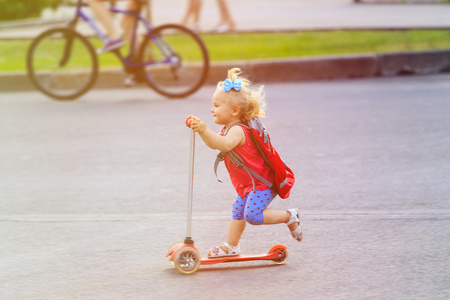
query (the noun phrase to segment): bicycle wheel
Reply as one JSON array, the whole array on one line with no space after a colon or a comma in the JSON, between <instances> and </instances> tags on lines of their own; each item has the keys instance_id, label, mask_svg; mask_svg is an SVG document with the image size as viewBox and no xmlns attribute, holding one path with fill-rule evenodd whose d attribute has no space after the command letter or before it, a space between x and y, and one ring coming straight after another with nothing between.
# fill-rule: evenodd
<instances>
[{"instance_id":1,"label":"bicycle wheel","mask_svg":"<svg viewBox=\"0 0 450 300\"><path fill-rule=\"evenodd\" d=\"M153 88L157 92L170 98L180 98L185 97L195 92L204 84L209 68L209 58L207 50L203 42L197 34L183 26L174 24L167 24L155 28L150 35L146 36L139 50L139 62L146 64L140 70L148 85Z\"/></svg>"},{"instance_id":2,"label":"bicycle wheel","mask_svg":"<svg viewBox=\"0 0 450 300\"><path fill-rule=\"evenodd\" d=\"M34 39L28 50L27 57L27 69L29 78L38 89L45 94L57 100L73 100L87 92L92 86L97 78L98 68L98 61L97 56L90 42L78 33L69 28L55 28L44 32Z\"/></svg>"}]
</instances>

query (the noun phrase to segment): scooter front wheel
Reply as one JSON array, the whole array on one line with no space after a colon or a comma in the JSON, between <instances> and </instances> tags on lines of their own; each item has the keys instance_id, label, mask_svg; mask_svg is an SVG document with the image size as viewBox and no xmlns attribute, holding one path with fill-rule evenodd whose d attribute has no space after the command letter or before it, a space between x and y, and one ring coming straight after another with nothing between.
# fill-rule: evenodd
<instances>
[{"instance_id":1,"label":"scooter front wheel","mask_svg":"<svg viewBox=\"0 0 450 300\"><path fill-rule=\"evenodd\" d=\"M191 274L197 271L200 266L201 260L200 254L195 248L189 247L181 247L175 254L173 262L177 270L183 274Z\"/></svg>"}]
</instances>

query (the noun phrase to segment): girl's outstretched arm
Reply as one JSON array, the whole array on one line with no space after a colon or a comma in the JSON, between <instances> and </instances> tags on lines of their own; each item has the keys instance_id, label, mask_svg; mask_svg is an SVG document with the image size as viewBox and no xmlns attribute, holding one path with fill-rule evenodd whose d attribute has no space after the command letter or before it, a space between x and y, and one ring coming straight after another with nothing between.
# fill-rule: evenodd
<instances>
[{"instance_id":1,"label":"girl's outstretched arm","mask_svg":"<svg viewBox=\"0 0 450 300\"><path fill-rule=\"evenodd\" d=\"M186 125L199 134L202 139L207 146L213 149L225 152L229 152L237 146L241 145L245 143L245 134L243 130L240 126L235 126L231 128L228 132L226 136L222 136L216 133L207 126L203 121L192 115L190 115L186 120Z\"/></svg>"}]
</instances>

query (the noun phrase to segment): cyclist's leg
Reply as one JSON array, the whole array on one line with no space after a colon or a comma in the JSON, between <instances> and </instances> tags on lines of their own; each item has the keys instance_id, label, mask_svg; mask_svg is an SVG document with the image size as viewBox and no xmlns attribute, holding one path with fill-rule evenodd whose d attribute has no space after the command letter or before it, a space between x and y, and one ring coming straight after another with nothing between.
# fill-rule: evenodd
<instances>
[{"instance_id":1,"label":"cyclist's leg","mask_svg":"<svg viewBox=\"0 0 450 300\"><path fill-rule=\"evenodd\" d=\"M120 34L116 26L115 26L113 17L109 10L101 3L107 0L87 0L87 2L97 18L105 28L107 32L107 36L110 40L102 48L98 49L98 53L101 53L116 49L124 45L124 41L120 36Z\"/></svg>"},{"instance_id":2,"label":"cyclist's leg","mask_svg":"<svg viewBox=\"0 0 450 300\"><path fill-rule=\"evenodd\" d=\"M105 28L107 31L107 36L111 39L116 39L120 37L120 36L119 32L114 23L113 17L109 10L106 8L102 2L107 1L105 0L87 0L87 2L95 15L97 18Z\"/></svg>"},{"instance_id":3,"label":"cyclist's leg","mask_svg":"<svg viewBox=\"0 0 450 300\"><path fill-rule=\"evenodd\" d=\"M126 14L122 14L121 26L124 31L124 35L128 42L131 43L132 38L135 25L137 21L137 20L134 16ZM128 0L126 6L125 10L139 12L143 6L144 5L148 7L147 3L143 4L142 5L140 0ZM133 46L134 53L135 53L139 44L139 36L136 36L135 44L131 46Z\"/></svg>"},{"instance_id":4,"label":"cyclist's leg","mask_svg":"<svg viewBox=\"0 0 450 300\"><path fill-rule=\"evenodd\" d=\"M134 32L135 25L137 20L134 16L126 14L122 14L121 26L124 31L125 37L130 44L132 43L132 39ZM139 12L144 11L146 20L150 21L150 7L147 2L143 2L139 0L128 0L126 6L126 10ZM138 73L130 72L129 71L130 75L124 81L125 86L130 87L135 85L140 82L145 82L145 79L141 79ZM138 50L142 41L142 37L141 37L136 30L136 34L134 42L132 46L134 57L130 57L131 60L137 60Z\"/></svg>"}]
</instances>

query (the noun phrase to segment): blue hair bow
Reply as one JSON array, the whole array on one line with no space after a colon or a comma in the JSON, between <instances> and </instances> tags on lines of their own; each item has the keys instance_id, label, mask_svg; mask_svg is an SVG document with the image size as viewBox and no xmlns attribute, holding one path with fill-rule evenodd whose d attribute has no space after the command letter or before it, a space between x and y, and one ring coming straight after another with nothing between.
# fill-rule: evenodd
<instances>
[{"instance_id":1,"label":"blue hair bow","mask_svg":"<svg viewBox=\"0 0 450 300\"><path fill-rule=\"evenodd\" d=\"M241 81L239 80L232 81L229 79L225 79L223 87L223 90L227 92L231 90L232 88L238 91L242 88L241 85Z\"/></svg>"}]
</instances>

